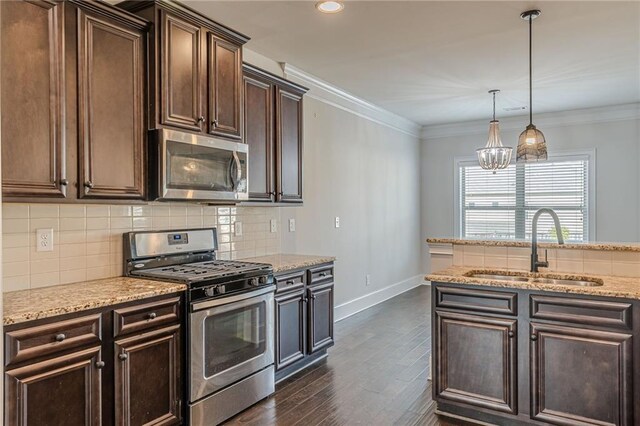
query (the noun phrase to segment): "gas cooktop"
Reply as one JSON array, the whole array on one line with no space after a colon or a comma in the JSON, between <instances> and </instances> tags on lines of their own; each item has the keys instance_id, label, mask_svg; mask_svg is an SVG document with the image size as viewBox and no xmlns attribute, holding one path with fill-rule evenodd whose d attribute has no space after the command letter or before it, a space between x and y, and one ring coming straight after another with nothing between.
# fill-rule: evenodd
<instances>
[{"instance_id":1,"label":"gas cooktop","mask_svg":"<svg viewBox=\"0 0 640 426\"><path fill-rule=\"evenodd\" d=\"M131 275L136 276L141 276L181 282L188 284L228 277L229 278L237 278L255 273L270 273L272 269L271 265L236 261L213 260L201 262L187 263L131 271Z\"/></svg>"}]
</instances>

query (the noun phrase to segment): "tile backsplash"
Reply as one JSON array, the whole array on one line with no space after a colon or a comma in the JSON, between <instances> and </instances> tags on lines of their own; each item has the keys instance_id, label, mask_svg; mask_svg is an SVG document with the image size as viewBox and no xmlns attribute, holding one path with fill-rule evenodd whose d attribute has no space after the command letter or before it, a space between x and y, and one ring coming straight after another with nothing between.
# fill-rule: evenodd
<instances>
[{"instance_id":1,"label":"tile backsplash","mask_svg":"<svg viewBox=\"0 0 640 426\"><path fill-rule=\"evenodd\" d=\"M280 230L280 207L222 207L180 203L152 203L147 205L45 204L32 204L2 203L3 237L3 277L4 291L12 291L123 275L123 251L122 234L134 230L156 230L190 228L217 227L220 259L234 259L278 253L281 245ZM36 229L54 229L54 250L47 252L36 252ZM235 236L234 231L235 222L242 222L242 236ZM276 233L270 232L270 219L275 219L278 225Z\"/></svg>"}]
</instances>

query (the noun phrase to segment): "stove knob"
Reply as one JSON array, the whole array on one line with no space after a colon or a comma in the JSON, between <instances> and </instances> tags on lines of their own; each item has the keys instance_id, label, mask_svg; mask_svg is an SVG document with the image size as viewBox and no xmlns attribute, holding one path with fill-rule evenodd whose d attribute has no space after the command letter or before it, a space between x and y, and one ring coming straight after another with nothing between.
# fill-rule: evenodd
<instances>
[{"instance_id":1,"label":"stove knob","mask_svg":"<svg viewBox=\"0 0 640 426\"><path fill-rule=\"evenodd\" d=\"M266 276L262 276L258 278L259 285L260 284L266 284L267 280L267 277Z\"/></svg>"},{"instance_id":2,"label":"stove knob","mask_svg":"<svg viewBox=\"0 0 640 426\"><path fill-rule=\"evenodd\" d=\"M210 288L205 288L204 292L207 297L212 297L216 294L215 287L208 287Z\"/></svg>"},{"instance_id":3,"label":"stove knob","mask_svg":"<svg viewBox=\"0 0 640 426\"><path fill-rule=\"evenodd\" d=\"M249 285L252 286L257 286L258 284L258 279L256 278L250 278L249 281Z\"/></svg>"}]
</instances>

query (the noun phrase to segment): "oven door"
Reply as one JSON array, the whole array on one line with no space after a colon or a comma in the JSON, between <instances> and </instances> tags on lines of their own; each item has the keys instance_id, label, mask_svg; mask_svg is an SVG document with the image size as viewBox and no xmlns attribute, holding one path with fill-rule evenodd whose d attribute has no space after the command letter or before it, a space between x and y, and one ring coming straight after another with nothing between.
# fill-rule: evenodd
<instances>
[{"instance_id":1,"label":"oven door","mask_svg":"<svg viewBox=\"0 0 640 426\"><path fill-rule=\"evenodd\" d=\"M159 161L160 178L159 198L164 199L225 200L248 200L248 176L247 172L248 158L248 144L234 142L176 131L164 129L158 131L160 142L159 150L161 154Z\"/></svg>"},{"instance_id":2,"label":"oven door","mask_svg":"<svg viewBox=\"0 0 640 426\"><path fill-rule=\"evenodd\" d=\"M252 292L208 301L193 303L190 318L190 366L191 370L190 401L193 402L242 379L274 363L274 294L275 286L269 286Z\"/></svg>"}]
</instances>

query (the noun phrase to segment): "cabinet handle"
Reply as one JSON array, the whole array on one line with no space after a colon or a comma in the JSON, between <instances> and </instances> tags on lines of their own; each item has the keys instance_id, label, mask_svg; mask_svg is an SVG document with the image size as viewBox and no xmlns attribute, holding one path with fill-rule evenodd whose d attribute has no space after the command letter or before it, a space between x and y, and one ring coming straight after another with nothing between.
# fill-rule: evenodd
<instances>
[{"instance_id":1,"label":"cabinet handle","mask_svg":"<svg viewBox=\"0 0 640 426\"><path fill-rule=\"evenodd\" d=\"M101 369L105 366L105 362L103 361L97 361L95 364L95 365L97 369Z\"/></svg>"},{"instance_id":2,"label":"cabinet handle","mask_svg":"<svg viewBox=\"0 0 640 426\"><path fill-rule=\"evenodd\" d=\"M537 334L532 334L530 338L531 338L532 341L536 341L538 338Z\"/></svg>"},{"instance_id":3,"label":"cabinet handle","mask_svg":"<svg viewBox=\"0 0 640 426\"><path fill-rule=\"evenodd\" d=\"M319 277L326 277L327 275L327 273L325 272L321 272L319 275Z\"/></svg>"},{"instance_id":4,"label":"cabinet handle","mask_svg":"<svg viewBox=\"0 0 640 426\"><path fill-rule=\"evenodd\" d=\"M84 184L84 186L90 189L91 189L95 186L94 185L91 181L86 181Z\"/></svg>"},{"instance_id":5,"label":"cabinet handle","mask_svg":"<svg viewBox=\"0 0 640 426\"><path fill-rule=\"evenodd\" d=\"M311 299L315 300L316 299L316 295L315 294L311 294Z\"/></svg>"},{"instance_id":6,"label":"cabinet handle","mask_svg":"<svg viewBox=\"0 0 640 426\"><path fill-rule=\"evenodd\" d=\"M62 333L59 334L55 336L55 341L57 342L61 342L65 340L66 339L66 335Z\"/></svg>"},{"instance_id":7,"label":"cabinet handle","mask_svg":"<svg viewBox=\"0 0 640 426\"><path fill-rule=\"evenodd\" d=\"M158 315L154 312L152 312L147 315L147 317L150 321L151 320L155 319L157 316Z\"/></svg>"},{"instance_id":8,"label":"cabinet handle","mask_svg":"<svg viewBox=\"0 0 640 426\"><path fill-rule=\"evenodd\" d=\"M516 335L515 334L513 331L509 331L508 333L508 337L511 338L512 338Z\"/></svg>"},{"instance_id":9,"label":"cabinet handle","mask_svg":"<svg viewBox=\"0 0 640 426\"><path fill-rule=\"evenodd\" d=\"M305 297L302 299L304 303L307 303L308 302L308 298L306 297Z\"/></svg>"},{"instance_id":10,"label":"cabinet handle","mask_svg":"<svg viewBox=\"0 0 640 426\"><path fill-rule=\"evenodd\" d=\"M63 186L67 186L68 184L68 180L63 178L59 182L59 184Z\"/></svg>"},{"instance_id":11,"label":"cabinet handle","mask_svg":"<svg viewBox=\"0 0 640 426\"><path fill-rule=\"evenodd\" d=\"M204 122L204 120L205 120L203 116L201 116L197 118L196 124L198 124Z\"/></svg>"},{"instance_id":12,"label":"cabinet handle","mask_svg":"<svg viewBox=\"0 0 640 426\"><path fill-rule=\"evenodd\" d=\"M277 195L275 191L271 191L273 192L269 192L268 195L271 196L275 196Z\"/></svg>"},{"instance_id":13,"label":"cabinet handle","mask_svg":"<svg viewBox=\"0 0 640 426\"><path fill-rule=\"evenodd\" d=\"M294 283L294 281L292 280L287 280L286 283L286 285L293 285Z\"/></svg>"},{"instance_id":14,"label":"cabinet handle","mask_svg":"<svg viewBox=\"0 0 640 426\"><path fill-rule=\"evenodd\" d=\"M212 126L217 127L218 125L218 120L216 119L212 121L211 124Z\"/></svg>"},{"instance_id":15,"label":"cabinet handle","mask_svg":"<svg viewBox=\"0 0 640 426\"><path fill-rule=\"evenodd\" d=\"M124 353L120 353L118 356L121 361L124 361L128 359L128 354Z\"/></svg>"}]
</instances>

